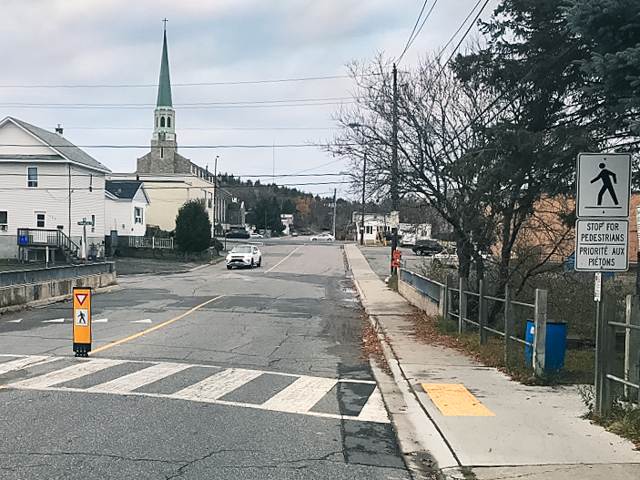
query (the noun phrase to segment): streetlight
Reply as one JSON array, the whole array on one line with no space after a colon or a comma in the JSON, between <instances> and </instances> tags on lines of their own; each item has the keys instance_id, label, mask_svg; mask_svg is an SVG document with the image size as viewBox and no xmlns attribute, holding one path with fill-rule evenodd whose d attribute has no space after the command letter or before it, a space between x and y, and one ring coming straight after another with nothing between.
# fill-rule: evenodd
<instances>
[{"instance_id":1,"label":"streetlight","mask_svg":"<svg viewBox=\"0 0 640 480\"><path fill-rule=\"evenodd\" d=\"M365 151L363 158L363 168L362 191L362 206L361 217L360 240L360 245L364 245L364 236L365 222L364 218L365 214L365 202L366 180L366 162L367 156ZM357 123L348 123L347 126L354 129L363 127L367 126Z\"/></svg>"},{"instance_id":2,"label":"streetlight","mask_svg":"<svg viewBox=\"0 0 640 480\"><path fill-rule=\"evenodd\" d=\"M366 175L366 161L367 157L366 152L363 157L363 173L362 196L362 202L361 223L361 227L360 244L362 245L364 244L365 214L365 197Z\"/></svg>"}]
</instances>

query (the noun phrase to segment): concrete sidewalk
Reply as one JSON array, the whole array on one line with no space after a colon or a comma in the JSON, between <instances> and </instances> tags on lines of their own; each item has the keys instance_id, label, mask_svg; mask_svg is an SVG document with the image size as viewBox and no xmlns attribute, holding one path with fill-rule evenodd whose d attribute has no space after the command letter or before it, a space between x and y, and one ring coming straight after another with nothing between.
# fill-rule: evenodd
<instances>
[{"instance_id":1,"label":"concrete sidewalk","mask_svg":"<svg viewBox=\"0 0 640 480\"><path fill-rule=\"evenodd\" d=\"M414 337L410 314L414 308L401 296L387 287L370 267L356 244L346 244L345 251L365 309L379 333L393 376L393 385L380 384L383 396L399 435L403 454L415 457L426 451L433 457L446 478L492 479L567 480L601 479L640 480L640 454L631 443L580 418L587 411L576 386L530 387L516 383L494 368L484 367L452 349L422 343ZM448 390L427 394L421 384L433 384L434 389L441 384L454 385ZM445 416L441 411L456 407L457 411ZM455 389L462 390L462 397L457 397ZM464 393L470 400L465 402Z\"/></svg>"}]
</instances>

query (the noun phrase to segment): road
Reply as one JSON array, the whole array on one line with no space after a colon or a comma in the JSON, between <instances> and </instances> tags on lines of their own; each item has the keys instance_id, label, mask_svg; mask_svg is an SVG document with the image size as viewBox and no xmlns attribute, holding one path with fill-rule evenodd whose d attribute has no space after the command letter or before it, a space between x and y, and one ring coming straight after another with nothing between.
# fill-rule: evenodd
<instances>
[{"instance_id":1,"label":"road","mask_svg":"<svg viewBox=\"0 0 640 480\"><path fill-rule=\"evenodd\" d=\"M326 244L305 244L304 240L264 240L261 268L227 271L224 262L173 275L137 275L120 278L121 291L93 296L93 350L90 358L74 358L72 350L72 303L66 302L0 316L0 479L78 478L285 479L410 479L371 369L361 353L364 322L339 242Z\"/></svg>"}]
</instances>

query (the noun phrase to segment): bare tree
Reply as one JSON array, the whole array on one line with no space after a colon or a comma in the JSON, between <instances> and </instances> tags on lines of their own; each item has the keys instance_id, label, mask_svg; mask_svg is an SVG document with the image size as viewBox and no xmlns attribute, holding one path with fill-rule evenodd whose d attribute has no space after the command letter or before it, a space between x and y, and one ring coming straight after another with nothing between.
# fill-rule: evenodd
<instances>
[{"instance_id":1,"label":"bare tree","mask_svg":"<svg viewBox=\"0 0 640 480\"><path fill-rule=\"evenodd\" d=\"M494 225L486 214L488 210L487 197L478 193L478 177L482 172L474 163L474 156L470 154L482 147L482 139L473 126L492 113L491 99L480 91L458 81L451 70L435 61L424 61L415 72L399 72L397 103L397 162L392 161L394 108L393 81L390 65L379 56L374 62L364 64L352 63L349 69L357 87L354 93L355 107L343 108L335 117L342 130L329 146L329 150L335 154L353 158L353 184L362 184L362 175L366 175L369 189L383 194L390 191L392 185L396 185L400 196L409 194L420 197L451 225L458 250L460 276L468 277L472 259L482 259L480 252L489 248L493 240ZM366 154L368 168L363 172L361 161Z\"/></svg>"}]
</instances>

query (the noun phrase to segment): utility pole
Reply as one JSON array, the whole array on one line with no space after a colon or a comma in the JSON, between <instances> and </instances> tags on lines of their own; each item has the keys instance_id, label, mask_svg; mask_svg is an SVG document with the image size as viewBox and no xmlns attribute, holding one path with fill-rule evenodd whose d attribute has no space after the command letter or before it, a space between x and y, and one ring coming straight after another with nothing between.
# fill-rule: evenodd
<instances>
[{"instance_id":1,"label":"utility pole","mask_svg":"<svg viewBox=\"0 0 640 480\"><path fill-rule=\"evenodd\" d=\"M217 214L217 201L216 197L217 189L217 164L219 156L216 156L214 164L214 178L213 201L213 223L214 237L216 236Z\"/></svg>"},{"instance_id":2,"label":"utility pole","mask_svg":"<svg viewBox=\"0 0 640 480\"><path fill-rule=\"evenodd\" d=\"M336 234L336 199L337 189L334 188L333 205L333 228L332 233L335 240Z\"/></svg>"},{"instance_id":3,"label":"utility pole","mask_svg":"<svg viewBox=\"0 0 640 480\"><path fill-rule=\"evenodd\" d=\"M397 79L397 70L395 62L393 65L393 94L392 117L392 153L391 176L390 194L391 198L391 208L393 212L398 210L399 195L398 192L398 102Z\"/></svg>"},{"instance_id":4,"label":"utility pole","mask_svg":"<svg viewBox=\"0 0 640 480\"><path fill-rule=\"evenodd\" d=\"M362 196L362 204L361 221L360 244L363 245L364 243L364 239L365 219L364 221L365 213L365 197L366 175L366 159L367 157L365 152L363 159L363 173Z\"/></svg>"}]
</instances>

